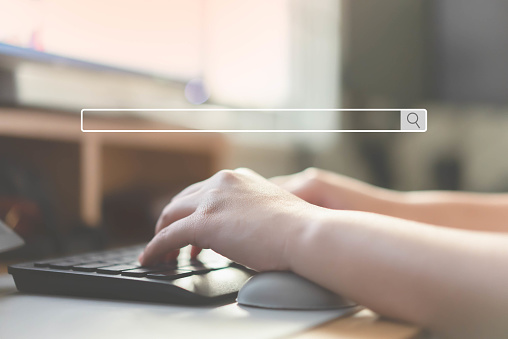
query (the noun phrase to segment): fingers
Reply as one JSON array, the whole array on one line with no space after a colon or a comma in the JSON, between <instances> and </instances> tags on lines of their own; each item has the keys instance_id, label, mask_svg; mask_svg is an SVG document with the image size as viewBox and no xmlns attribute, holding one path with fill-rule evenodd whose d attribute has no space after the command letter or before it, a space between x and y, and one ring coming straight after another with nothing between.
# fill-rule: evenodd
<instances>
[{"instance_id":1,"label":"fingers","mask_svg":"<svg viewBox=\"0 0 508 339\"><path fill-rule=\"evenodd\" d=\"M206 180L203 181L199 182L198 182L191 185L187 187L173 197L172 201L195 192L202 188Z\"/></svg>"},{"instance_id":2,"label":"fingers","mask_svg":"<svg viewBox=\"0 0 508 339\"><path fill-rule=\"evenodd\" d=\"M170 253L194 242L194 230L196 223L194 215L190 215L182 219L173 222L170 227L167 227L155 235L155 236L146 247L139 259L140 263L144 266L148 266L162 261L168 253Z\"/></svg>"},{"instance_id":3,"label":"fingers","mask_svg":"<svg viewBox=\"0 0 508 339\"><path fill-rule=\"evenodd\" d=\"M180 192L172 198L170 203L165 207L160 216L156 224L155 233L156 235L162 229L167 226L173 221L184 217L190 215L195 208L195 203L193 209L193 204L190 203L190 199L183 199L199 191L204 185L206 180L198 182L189 186Z\"/></svg>"},{"instance_id":4,"label":"fingers","mask_svg":"<svg viewBox=\"0 0 508 339\"><path fill-rule=\"evenodd\" d=\"M290 186L301 185L314 179L322 175L323 171L315 168L307 168L306 170L294 174L282 176L278 176L270 178L269 180L274 183L286 189L286 186Z\"/></svg>"},{"instance_id":5,"label":"fingers","mask_svg":"<svg viewBox=\"0 0 508 339\"><path fill-rule=\"evenodd\" d=\"M235 170L225 170L219 172L211 178L192 185L183 190L172 199L171 201L164 209L156 224L155 233L156 235L148 245L142 255L140 255L139 260L143 265L149 265L164 259L168 260L174 258L175 250L191 243L193 235L189 235L188 229L193 227L191 223L193 214L201 203L205 205L207 198L212 197L207 194L218 190L218 188L227 189L244 182L256 182L265 179L254 171L244 168L240 168ZM191 251L191 257L195 257L200 253L201 249L197 247L193 247Z\"/></svg>"},{"instance_id":6,"label":"fingers","mask_svg":"<svg viewBox=\"0 0 508 339\"><path fill-rule=\"evenodd\" d=\"M197 257L202 250L201 248L194 246L192 246L191 251L191 258L193 258L193 259Z\"/></svg>"},{"instance_id":7,"label":"fingers","mask_svg":"<svg viewBox=\"0 0 508 339\"><path fill-rule=\"evenodd\" d=\"M180 253L180 250L174 250L165 255L163 260L164 262L168 262L175 261L178 257Z\"/></svg>"},{"instance_id":8,"label":"fingers","mask_svg":"<svg viewBox=\"0 0 508 339\"><path fill-rule=\"evenodd\" d=\"M166 227L170 225L174 222L190 215L196 210L199 201L198 192L195 192L188 195L172 200L164 209L156 224L155 233L156 234Z\"/></svg>"},{"instance_id":9,"label":"fingers","mask_svg":"<svg viewBox=\"0 0 508 339\"><path fill-rule=\"evenodd\" d=\"M162 260L159 260L159 262L169 263L173 261L176 261L180 253L180 250L174 250L164 255ZM138 263L139 261L142 265L143 266L148 266L142 264L143 262L143 253L141 253L138 257Z\"/></svg>"},{"instance_id":10,"label":"fingers","mask_svg":"<svg viewBox=\"0 0 508 339\"><path fill-rule=\"evenodd\" d=\"M287 182L292 181L290 180L294 177L291 175L287 175L289 176L278 176L270 178L269 181L275 184L283 187Z\"/></svg>"}]
</instances>

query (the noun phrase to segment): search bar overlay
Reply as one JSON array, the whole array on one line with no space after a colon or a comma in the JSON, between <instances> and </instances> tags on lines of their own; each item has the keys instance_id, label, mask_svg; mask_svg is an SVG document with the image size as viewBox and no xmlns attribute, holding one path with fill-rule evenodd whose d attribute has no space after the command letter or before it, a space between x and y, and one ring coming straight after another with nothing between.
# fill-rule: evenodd
<instances>
[{"instance_id":1,"label":"search bar overlay","mask_svg":"<svg viewBox=\"0 0 508 339\"><path fill-rule=\"evenodd\" d=\"M198 108L195 109L81 109L81 130L88 133L93 132L109 133L114 132L263 132L316 132L323 133L346 132L427 132L427 110L423 109L246 109Z\"/></svg>"},{"instance_id":2,"label":"search bar overlay","mask_svg":"<svg viewBox=\"0 0 508 339\"><path fill-rule=\"evenodd\" d=\"M427 131L427 111L423 109L412 110L408 109L405 109L400 111L400 129L406 131Z\"/></svg>"}]
</instances>

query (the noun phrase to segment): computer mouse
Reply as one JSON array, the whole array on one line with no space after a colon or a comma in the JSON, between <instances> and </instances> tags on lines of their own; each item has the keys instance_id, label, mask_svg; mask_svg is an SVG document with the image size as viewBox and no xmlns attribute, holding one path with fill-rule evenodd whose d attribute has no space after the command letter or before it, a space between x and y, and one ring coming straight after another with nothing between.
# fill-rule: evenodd
<instances>
[{"instance_id":1,"label":"computer mouse","mask_svg":"<svg viewBox=\"0 0 508 339\"><path fill-rule=\"evenodd\" d=\"M296 274L288 271L271 271L267 272L258 273L245 283L238 293L237 301L239 305L272 309L295 310L321 310L338 309L348 307L356 306L355 303Z\"/></svg>"}]
</instances>

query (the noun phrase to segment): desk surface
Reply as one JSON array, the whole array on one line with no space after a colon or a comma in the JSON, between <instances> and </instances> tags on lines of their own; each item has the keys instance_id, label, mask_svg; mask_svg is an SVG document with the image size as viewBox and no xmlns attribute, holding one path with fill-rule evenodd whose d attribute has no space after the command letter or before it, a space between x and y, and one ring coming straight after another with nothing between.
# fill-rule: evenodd
<instances>
[{"instance_id":1,"label":"desk surface","mask_svg":"<svg viewBox=\"0 0 508 339\"><path fill-rule=\"evenodd\" d=\"M63 297L16 295L11 294L15 291L12 280L0 275L1 284L0 289L0 301L4 307L0 307L0 313L4 313L3 318L23 324L30 312L37 312L38 325L24 334L41 333L49 327L53 331L67 331L75 325L61 326L55 320L53 325L48 321L59 317L60 320L67 315L81 315L85 318L97 322L97 312L104 312L110 319L113 326L125 317L139 317L144 325L161 326L160 318L167 315L167 311L171 306L123 302L111 302L98 300L78 299ZM274 333L298 333L290 336L282 335L286 338L303 339L337 338L360 339L413 339L420 336L420 331L417 327L381 319L370 310L364 310L354 315L339 319L332 320L308 330L301 330L312 325L312 320L308 319L309 315L297 312L285 318L281 317L282 322L287 322L289 326L279 326ZM219 326L223 322L228 324L228 328L248 325L244 320L253 315L255 321L259 322L260 318L267 318L267 315L255 310L248 315L239 313L235 304L216 309L185 309L177 314L179 325L188 321L195 324L197 320L202 324L210 323L213 319L213 326ZM42 314L41 310L48 307L52 309L51 314ZM290 325L290 321L307 324L301 327ZM104 322L98 324L110 331L114 326L104 327ZM337 315L328 315L322 319L332 319ZM228 311L232 318L231 323L227 322ZM234 331L229 330L229 337L234 337ZM65 309L65 313L58 314L58 309ZM155 329L154 333L166 332ZM18 314L8 313L9 309ZM262 319L261 324L265 324L266 319ZM76 317L72 317L69 321L74 321ZM271 334L265 328L265 334ZM267 326L272 319L268 319ZM81 333L86 337L88 333ZM108 333L103 333L109 337Z\"/></svg>"},{"instance_id":2,"label":"desk surface","mask_svg":"<svg viewBox=\"0 0 508 339\"><path fill-rule=\"evenodd\" d=\"M411 325L382 319L370 310L364 310L354 315L349 317L334 320L296 335L289 337L293 339L328 339L333 338L356 339L414 339L419 338L423 339L422 331L418 327Z\"/></svg>"}]
</instances>

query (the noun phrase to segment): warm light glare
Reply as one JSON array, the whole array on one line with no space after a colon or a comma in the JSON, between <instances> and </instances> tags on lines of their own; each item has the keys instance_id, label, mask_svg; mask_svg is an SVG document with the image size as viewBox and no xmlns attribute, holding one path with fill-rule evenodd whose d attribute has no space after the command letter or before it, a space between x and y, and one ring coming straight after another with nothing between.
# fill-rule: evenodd
<instances>
[{"instance_id":1,"label":"warm light glare","mask_svg":"<svg viewBox=\"0 0 508 339\"><path fill-rule=\"evenodd\" d=\"M15 0L0 0L0 41L22 46L34 48L33 42L36 38L40 50L73 58L107 64L185 79L198 76L201 69L200 59L202 42L201 4L200 0L152 0L148 1L120 0L101 1L97 0L51 0L37 1Z\"/></svg>"},{"instance_id":2,"label":"warm light glare","mask_svg":"<svg viewBox=\"0 0 508 339\"><path fill-rule=\"evenodd\" d=\"M243 107L285 107L297 91L294 59L301 39L291 30L294 24L294 6L290 0L151 0L144 1L134 0L38 0L0 0L0 41L19 46L82 60L150 73L187 83L193 79L201 79L207 86L207 90L197 88L194 82L188 83L186 95L188 102L200 104L209 100L213 103Z\"/></svg>"}]
</instances>

